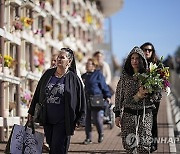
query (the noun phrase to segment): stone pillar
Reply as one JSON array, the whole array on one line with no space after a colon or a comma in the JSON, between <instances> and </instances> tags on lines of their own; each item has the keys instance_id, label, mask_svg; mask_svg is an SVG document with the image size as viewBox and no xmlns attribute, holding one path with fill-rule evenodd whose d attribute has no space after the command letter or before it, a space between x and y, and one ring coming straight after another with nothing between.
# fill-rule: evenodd
<instances>
[{"instance_id":1,"label":"stone pillar","mask_svg":"<svg viewBox=\"0 0 180 154\"><path fill-rule=\"evenodd\" d=\"M18 45L16 45L16 57L17 63L15 75L18 77L20 77L20 73L21 61L21 47ZM17 105L16 106L16 116L20 116L21 112L20 114L20 85L16 85L16 96L15 100ZM20 17L20 7L17 7L16 10L16 15Z\"/></svg>"},{"instance_id":2,"label":"stone pillar","mask_svg":"<svg viewBox=\"0 0 180 154\"><path fill-rule=\"evenodd\" d=\"M4 117L4 82L0 81L0 116L3 117ZM1 0L0 3L0 28L3 28L4 24L4 9L5 5L4 2L5 4L4 0ZM0 49L1 55L4 55L4 38L2 37L0 37ZM4 127L0 127L0 141L4 141L4 135L5 135L4 131ZM4 59L3 62L1 63L4 63ZM3 69L5 68L3 67L2 67Z\"/></svg>"},{"instance_id":3,"label":"stone pillar","mask_svg":"<svg viewBox=\"0 0 180 154\"><path fill-rule=\"evenodd\" d=\"M20 52L21 54L20 50L20 46L16 46L16 55L17 63L15 75L18 77L20 77L20 65L21 57ZM16 101L15 99L17 105L16 108L16 115L19 116L20 116L21 112L20 114L20 85L16 85L16 99L15 97Z\"/></svg>"}]
</instances>

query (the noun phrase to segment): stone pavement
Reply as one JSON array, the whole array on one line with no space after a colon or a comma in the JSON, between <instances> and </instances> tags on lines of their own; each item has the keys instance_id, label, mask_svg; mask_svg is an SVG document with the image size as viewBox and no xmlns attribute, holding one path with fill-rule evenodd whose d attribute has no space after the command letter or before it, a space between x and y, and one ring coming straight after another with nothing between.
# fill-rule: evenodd
<instances>
[{"instance_id":1,"label":"stone pavement","mask_svg":"<svg viewBox=\"0 0 180 154\"><path fill-rule=\"evenodd\" d=\"M104 134L105 134L103 142L99 144L97 140L98 136L97 132L96 131L94 127L93 130L93 140L92 138L93 143L88 145L85 145L81 143L85 140L85 135L84 128L80 128L75 131L75 135L71 137L71 142L69 150L69 154L120 154L125 154L125 150L123 149L120 134L120 129L115 126L112 130L111 128L110 130L109 125L104 125ZM171 116L171 109L168 100L164 95L160 106L160 110L158 116L158 128L160 140L159 139L158 150L153 153L160 154L176 154L180 153L176 151L176 146L172 141L171 139L174 139L173 134L174 134L173 123ZM0 143L0 153L3 153L6 143Z\"/></svg>"},{"instance_id":2,"label":"stone pavement","mask_svg":"<svg viewBox=\"0 0 180 154\"><path fill-rule=\"evenodd\" d=\"M71 144L69 150L69 154L86 154L84 153L93 154L122 154L126 153L122 146L121 137L119 136L120 132L120 128L114 127L111 131L106 124L105 126L104 124L104 129L105 129L104 133L105 135L104 140L100 145L97 141L98 135L95 129L94 128L93 135L93 140L92 138L93 143L88 145L83 145L82 142L83 142L85 138L85 134L84 130L77 130L71 140ZM169 103L164 95L161 103L159 112L158 117L158 123L159 139L158 150L153 153L160 154L177 154L179 153L175 151L175 144L173 144L171 139L174 139L173 134L169 133L172 132L173 126L172 120L168 120L169 113L168 113L170 109L168 105ZM168 111L167 109L168 106Z\"/></svg>"}]
</instances>

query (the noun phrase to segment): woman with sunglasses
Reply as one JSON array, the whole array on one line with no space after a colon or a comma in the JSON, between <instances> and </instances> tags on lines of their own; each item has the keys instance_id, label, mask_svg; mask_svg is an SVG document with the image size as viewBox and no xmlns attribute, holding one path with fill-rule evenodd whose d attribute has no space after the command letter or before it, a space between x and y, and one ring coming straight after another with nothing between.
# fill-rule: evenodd
<instances>
[{"instance_id":1,"label":"woman with sunglasses","mask_svg":"<svg viewBox=\"0 0 180 154\"><path fill-rule=\"evenodd\" d=\"M39 81L34 94L28 113L28 120L32 122L35 111L35 107L37 103L44 103L44 109L45 113L43 115L43 120L42 124L45 132L46 140L49 146L50 150L49 154L65 154L67 153L70 141L70 136L74 134L75 127L78 125L85 116L86 105L85 102L85 97L82 84L79 78L76 73L76 66L75 61L74 54L72 50L68 48L62 48L58 54L56 63L56 67L47 70L42 76Z\"/></svg>"},{"instance_id":2,"label":"woman with sunglasses","mask_svg":"<svg viewBox=\"0 0 180 154\"><path fill-rule=\"evenodd\" d=\"M152 94L156 97L153 97L153 100L156 108L153 111L153 118L152 135L153 139L152 141L151 148L151 152L153 152L157 150L157 139L158 135L157 120L157 116L159 108L160 103L162 96L161 91L157 92L155 93L157 94ZM148 64L148 66L149 66L151 62L158 65L159 61L157 57L155 49L152 43L148 42L145 43L140 47L143 51L147 60Z\"/></svg>"}]
</instances>

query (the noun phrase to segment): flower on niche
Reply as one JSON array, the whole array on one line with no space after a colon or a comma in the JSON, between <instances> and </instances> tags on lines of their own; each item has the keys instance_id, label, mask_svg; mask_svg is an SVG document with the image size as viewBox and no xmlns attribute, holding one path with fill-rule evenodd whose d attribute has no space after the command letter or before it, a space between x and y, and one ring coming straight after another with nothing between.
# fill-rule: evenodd
<instances>
[{"instance_id":1,"label":"flower on niche","mask_svg":"<svg viewBox=\"0 0 180 154\"><path fill-rule=\"evenodd\" d=\"M27 89L26 88L23 92L22 90L21 99L22 103L24 104L28 104L31 100L32 98L31 91Z\"/></svg>"},{"instance_id":2,"label":"flower on niche","mask_svg":"<svg viewBox=\"0 0 180 154\"><path fill-rule=\"evenodd\" d=\"M44 68L45 63L45 59L44 52L37 49L37 50L34 51L34 65L37 69L38 68L39 71L42 72Z\"/></svg>"},{"instance_id":3,"label":"flower on niche","mask_svg":"<svg viewBox=\"0 0 180 154\"><path fill-rule=\"evenodd\" d=\"M22 24L23 22L24 27L28 28L28 27L32 25L33 21L33 19L28 17L22 17L21 20Z\"/></svg>"},{"instance_id":4,"label":"flower on niche","mask_svg":"<svg viewBox=\"0 0 180 154\"><path fill-rule=\"evenodd\" d=\"M93 18L90 12L88 10L85 14L85 20L88 24L92 24L93 22Z\"/></svg>"},{"instance_id":5,"label":"flower on niche","mask_svg":"<svg viewBox=\"0 0 180 154\"><path fill-rule=\"evenodd\" d=\"M9 55L4 55L4 67L10 67L8 68L12 67L12 65L14 61L14 59Z\"/></svg>"},{"instance_id":6,"label":"flower on niche","mask_svg":"<svg viewBox=\"0 0 180 154\"><path fill-rule=\"evenodd\" d=\"M52 27L49 25L45 25L45 31L48 32L52 30Z\"/></svg>"},{"instance_id":7,"label":"flower on niche","mask_svg":"<svg viewBox=\"0 0 180 154\"><path fill-rule=\"evenodd\" d=\"M16 31L17 30L22 30L23 29L23 25L22 22L21 22L19 17L17 16L16 15L14 22L13 20L13 25Z\"/></svg>"}]
</instances>

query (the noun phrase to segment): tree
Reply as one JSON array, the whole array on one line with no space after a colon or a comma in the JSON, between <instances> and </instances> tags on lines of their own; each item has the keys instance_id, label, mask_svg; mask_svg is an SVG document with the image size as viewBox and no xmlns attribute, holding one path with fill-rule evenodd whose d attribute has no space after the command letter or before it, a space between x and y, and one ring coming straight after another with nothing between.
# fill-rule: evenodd
<instances>
[{"instance_id":1,"label":"tree","mask_svg":"<svg viewBox=\"0 0 180 154\"><path fill-rule=\"evenodd\" d=\"M175 56L180 57L180 45L175 52Z\"/></svg>"}]
</instances>

